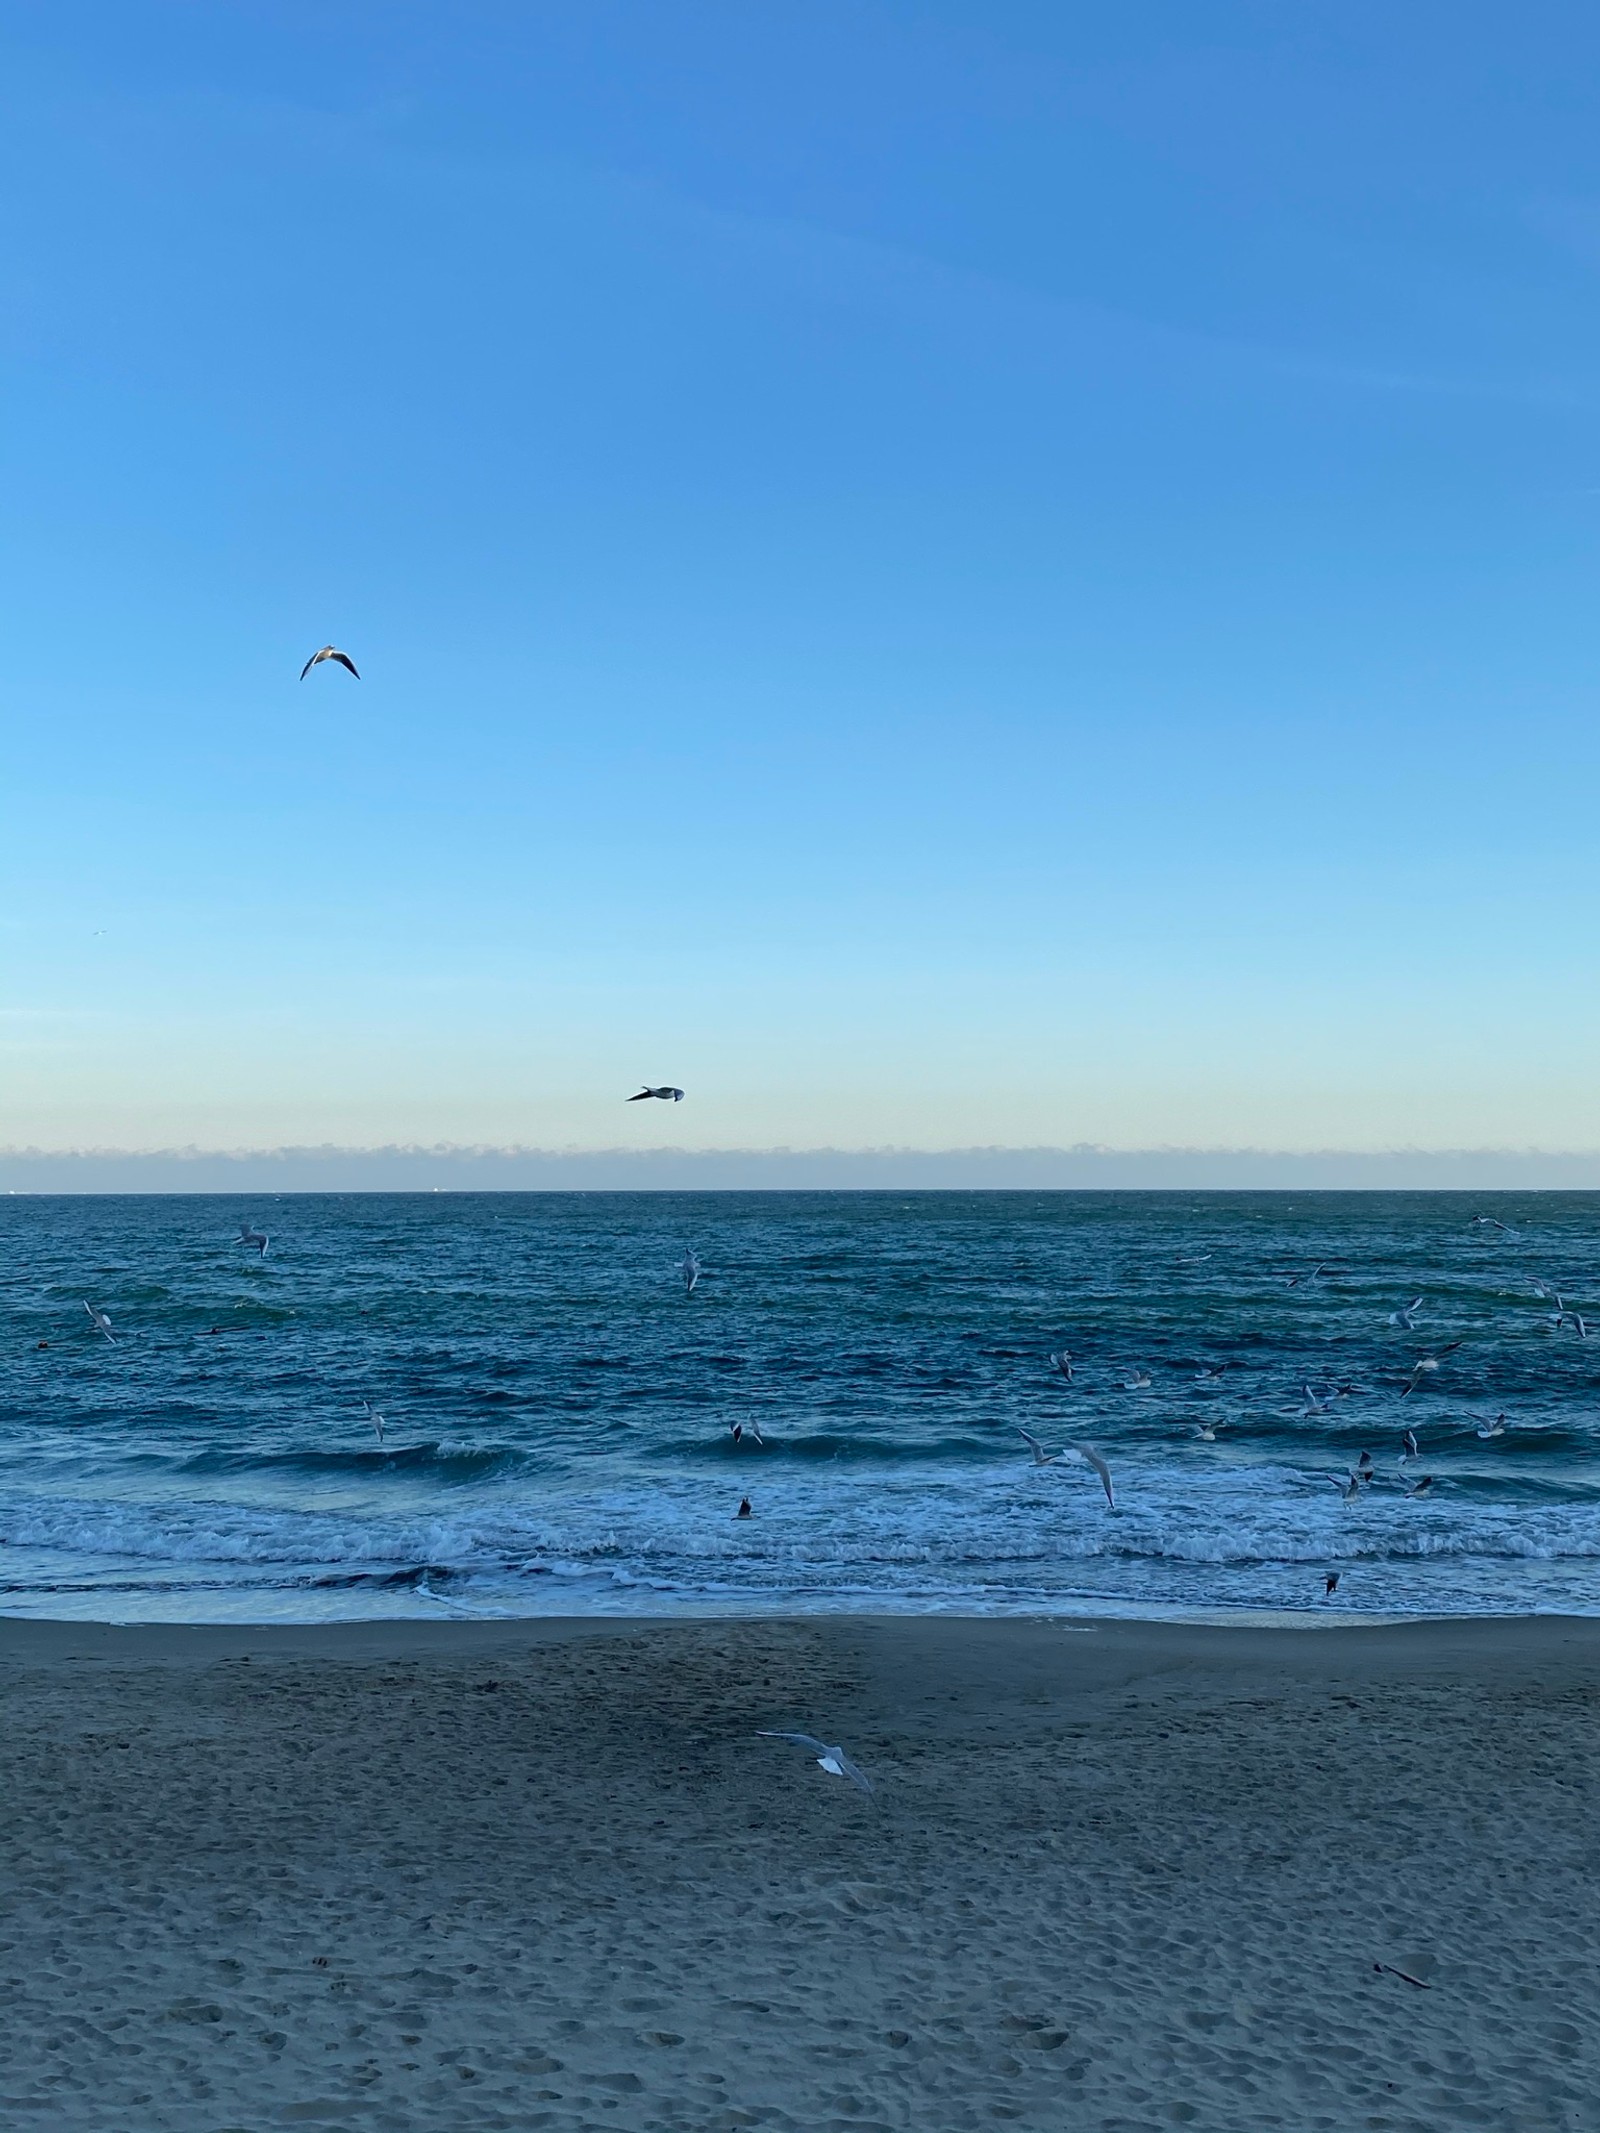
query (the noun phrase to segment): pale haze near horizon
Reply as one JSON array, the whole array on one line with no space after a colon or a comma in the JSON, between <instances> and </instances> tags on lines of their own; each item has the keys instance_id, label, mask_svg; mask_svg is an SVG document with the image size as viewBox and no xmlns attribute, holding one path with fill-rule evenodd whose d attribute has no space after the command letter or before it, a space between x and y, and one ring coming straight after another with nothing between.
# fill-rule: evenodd
<instances>
[{"instance_id":1,"label":"pale haze near horizon","mask_svg":"<svg viewBox=\"0 0 1600 2133\"><path fill-rule=\"evenodd\" d=\"M1587 970L1597 853L1594 587L1600 542L1595 299L1600 183L1591 94L1600 25L1578 8L1150 7L1097 23L1041 7L193 7L68 4L12 9L0 33L0 170L13 213L0 339L6 405L0 675L6 712L1 1140L46 1148L428 1143L715 1148L1108 1144L1331 1149L1600 1146L1600 1011ZM624 1106L638 1083L670 1080L685 1104ZM364 678L299 665L330 638Z\"/></svg>"}]
</instances>

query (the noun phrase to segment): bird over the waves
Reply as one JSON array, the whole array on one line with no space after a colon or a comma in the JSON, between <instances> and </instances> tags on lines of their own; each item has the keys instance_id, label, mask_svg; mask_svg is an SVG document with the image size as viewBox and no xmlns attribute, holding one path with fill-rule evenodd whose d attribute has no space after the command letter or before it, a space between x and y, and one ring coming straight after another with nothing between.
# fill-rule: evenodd
<instances>
[{"instance_id":1,"label":"bird over the waves","mask_svg":"<svg viewBox=\"0 0 1600 2133\"><path fill-rule=\"evenodd\" d=\"M1073 1377L1073 1362L1070 1352L1063 1350L1050 1353L1049 1360L1066 1381L1070 1382Z\"/></svg>"},{"instance_id":2,"label":"bird over the waves","mask_svg":"<svg viewBox=\"0 0 1600 2133\"><path fill-rule=\"evenodd\" d=\"M381 1413L374 1409L369 1400L363 1399L360 1404L380 1446L384 1443L384 1428L385 1418Z\"/></svg>"},{"instance_id":3,"label":"bird over the waves","mask_svg":"<svg viewBox=\"0 0 1600 2133\"><path fill-rule=\"evenodd\" d=\"M752 1419L748 1421L735 1421L729 1424L729 1433L734 1446L739 1446L747 1436L760 1448L765 1448L764 1442L758 1422Z\"/></svg>"},{"instance_id":4,"label":"bird over the waves","mask_svg":"<svg viewBox=\"0 0 1600 2133\"><path fill-rule=\"evenodd\" d=\"M1391 1325L1401 1327L1408 1331L1415 1330L1415 1316L1420 1311L1424 1298L1418 1295L1409 1303L1390 1313L1387 1322Z\"/></svg>"},{"instance_id":5,"label":"bird over the waves","mask_svg":"<svg viewBox=\"0 0 1600 2133\"><path fill-rule=\"evenodd\" d=\"M701 1264L693 1250L688 1249L680 1266L680 1270L684 1277L686 1294L692 1294L699 1280L702 1270Z\"/></svg>"},{"instance_id":6,"label":"bird over the waves","mask_svg":"<svg viewBox=\"0 0 1600 2133\"><path fill-rule=\"evenodd\" d=\"M655 1087L642 1086L638 1092L626 1100L630 1102L652 1099L677 1103L684 1099L684 1090L678 1087L667 1085Z\"/></svg>"},{"instance_id":7,"label":"bird over the waves","mask_svg":"<svg viewBox=\"0 0 1600 2133\"><path fill-rule=\"evenodd\" d=\"M831 1746L808 1733L760 1730L755 1737L766 1739L775 1739L808 1749L814 1754L819 1765L830 1774L847 1780L864 1793L872 1795L874 1787L866 1774L840 1746Z\"/></svg>"},{"instance_id":8,"label":"bird over the waves","mask_svg":"<svg viewBox=\"0 0 1600 2133\"><path fill-rule=\"evenodd\" d=\"M237 1242L253 1249L263 1258L267 1255L270 1236L246 1224L241 1226Z\"/></svg>"},{"instance_id":9,"label":"bird over the waves","mask_svg":"<svg viewBox=\"0 0 1600 2133\"><path fill-rule=\"evenodd\" d=\"M84 1307L96 1329L113 1345L117 1344L108 1315L101 1309L84 1300Z\"/></svg>"},{"instance_id":10,"label":"bird over the waves","mask_svg":"<svg viewBox=\"0 0 1600 2133\"><path fill-rule=\"evenodd\" d=\"M1431 1353L1417 1356L1401 1397L1407 1397L1425 1377L1436 1373L1440 1367L1440 1358L1464 1345L1460 1339L1443 1346Z\"/></svg>"},{"instance_id":11,"label":"bird over the waves","mask_svg":"<svg viewBox=\"0 0 1600 2133\"><path fill-rule=\"evenodd\" d=\"M1337 1589L1340 1583L1341 1573L1337 1571L1325 1573L1325 1598L1331 1597Z\"/></svg>"},{"instance_id":12,"label":"bird over the waves","mask_svg":"<svg viewBox=\"0 0 1600 2133\"><path fill-rule=\"evenodd\" d=\"M332 661L340 664L355 678L361 678L349 654L328 643L316 651L306 663L301 672L300 679L304 680L312 669L319 664Z\"/></svg>"}]
</instances>

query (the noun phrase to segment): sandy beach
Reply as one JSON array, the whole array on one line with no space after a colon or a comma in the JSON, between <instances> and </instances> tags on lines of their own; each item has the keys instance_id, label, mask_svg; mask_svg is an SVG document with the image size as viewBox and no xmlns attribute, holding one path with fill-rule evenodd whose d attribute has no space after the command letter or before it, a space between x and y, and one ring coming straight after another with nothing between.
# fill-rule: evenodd
<instances>
[{"instance_id":1,"label":"sandy beach","mask_svg":"<svg viewBox=\"0 0 1600 2133\"><path fill-rule=\"evenodd\" d=\"M205 2133L305 2124L355 2129L980 2127L1396 2129L1592 2127L1600 2079L1600 1622L1558 1619L1301 1630L1043 1621L815 1619L705 1623L417 1623L282 1629L0 1624L6 1874L0 1932L6 2011L0 2114L13 2127ZM756 1729L799 1726L843 1742L878 1782L870 1800Z\"/></svg>"}]
</instances>

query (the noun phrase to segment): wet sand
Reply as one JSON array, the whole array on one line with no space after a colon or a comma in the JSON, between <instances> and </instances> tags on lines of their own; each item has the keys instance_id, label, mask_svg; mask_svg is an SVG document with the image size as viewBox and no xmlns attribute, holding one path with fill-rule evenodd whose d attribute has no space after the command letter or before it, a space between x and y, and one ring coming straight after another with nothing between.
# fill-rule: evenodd
<instances>
[{"instance_id":1,"label":"wet sand","mask_svg":"<svg viewBox=\"0 0 1600 2133\"><path fill-rule=\"evenodd\" d=\"M61 2133L254 2133L289 2124L414 2133L519 2128L841 2128L1328 2129L1592 2129L1600 2090L1600 1622L1565 1619L1287 1630L1150 1624L853 1619L708 1623L402 1623L290 1629L126 1628L0 1621L0 1789L5 1865L0 1897L0 2123ZM760 1726L802 1727L842 1741L879 1782L869 1801L789 1747L751 1737Z\"/></svg>"}]
</instances>

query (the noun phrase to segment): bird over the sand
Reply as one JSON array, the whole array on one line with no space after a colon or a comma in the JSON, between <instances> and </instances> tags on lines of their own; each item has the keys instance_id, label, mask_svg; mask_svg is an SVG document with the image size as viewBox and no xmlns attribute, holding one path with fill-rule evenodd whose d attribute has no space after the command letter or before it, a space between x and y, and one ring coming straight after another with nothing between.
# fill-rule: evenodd
<instances>
[{"instance_id":1,"label":"bird over the sand","mask_svg":"<svg viewBox=\"0 0 1600 2133\"><path fill-rule=\"evenodd\" d=\"M636 1094L626 1100L630 1102L653 1099L677 1103L684 1099L684 1089L666 1084L658 1087L642 1086Z\"/></svg>"},{"instance_id":2,"label":"bird over the sand","mask_svg":"<svg viewBox=\"0 0 1600 2133\"><path fill-rule=\"evenodd\" d=\"M777 1739L806 1749L814 1754L819 1765L830 1774L847 1780L864 1793L871 1795L874 1789L871 1781L864 1772L840 1746L831 1746L814 1736L801 1732L760 1730L755 1737L766 1739Z\"/></svg>"},{"instance_id":3,"label":"bird over the sand","mask_svg":"<svg viewBox=\"0 0 1600 2133\"><path fill-rule=\"evenodd\" d=\"M361 678L349 654L328 643L315 652L307 661L301 672L300 679L304 680L313 668L319 664L331 661L340 664L355 678Z\"/></svg>"},{"instance_id":4,"label":"bird over the sand","mask_svg":"<svg viewBox=\"0 0 1600 2133\"><path fill-rule=\"evenodd\" d=\"M116 1342L109 1317L103 1310L84 1300L84 1307L96 1329L109 1341L115 1346Z\"/></svg>"}]
</instances>

